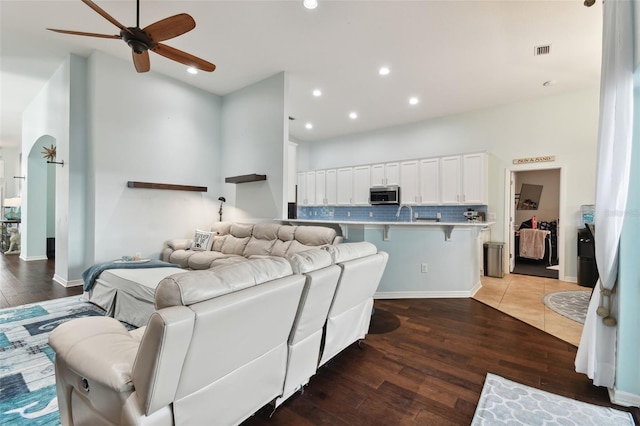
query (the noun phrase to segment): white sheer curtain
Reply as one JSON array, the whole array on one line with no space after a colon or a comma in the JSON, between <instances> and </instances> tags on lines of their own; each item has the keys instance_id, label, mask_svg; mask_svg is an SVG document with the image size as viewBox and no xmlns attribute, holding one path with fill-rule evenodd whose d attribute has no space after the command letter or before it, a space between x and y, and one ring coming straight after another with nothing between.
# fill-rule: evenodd
<instances>
[{"instance_id":1,"label":"white sheer curtain","mask_svg":"<svg viewBox=\"0 0 640 426\"><path fill-rule=\"evenodd\" d=\"M600 276L590 303L575 363L576 371L587 374L597 386L614 387L615 377L617 328L615 324L617 309L615 289L610 297L606 294L615 287L618 264L618 249L626 205L629 181L633 120L633 12L631 0L604 0L603 45L596 195L595 231L596 235L596 260Z\"/></svg>"}]
</instances>

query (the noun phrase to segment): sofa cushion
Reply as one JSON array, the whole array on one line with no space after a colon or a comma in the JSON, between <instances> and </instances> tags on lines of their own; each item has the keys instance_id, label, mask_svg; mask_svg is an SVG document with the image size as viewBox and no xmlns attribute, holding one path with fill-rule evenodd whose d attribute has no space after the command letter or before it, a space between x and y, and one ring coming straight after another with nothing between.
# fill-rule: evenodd
<instances>
[{"instance_id":1,"label":"sofa cushion","mask_svg":"<svg viewBox=\"0 0 640 426\"><path fill-rule=\"evenodd\" d=\"M221 252L226 254L230 254L243 255L244 250L250 239L249 236L242 238L238 238L232 235L227 235L225 238L221 248Z\"/></svg>"},{"instance_id":2,"label":"sofa cushion","mask_svg":"<svg viewBox=\"0 0 640 426\"><path fill-rule=\"evenodd\" d=\"M188 266L192 269L198 270L203 269L208 269L211 265L214 260L230 257L237 257L237 255L229 254L225 254L220 252L214 251L204 251L193 253L191 257L189 257L188 262Z\"/></svg>"},{"instance_id":3,"label":"sofa cushion","mask_svg":"<svg viewBox=\"0 0 640 426\"><path fill-rule=\"evenodd\" d=\"M279 278L293 274L290 263L285 258L258 258L247 260L243 262L205 270L191 271L172 275L160 281L155 293L155 301L156 309L161 309L170 306L189 305Z\"/></svg>"},{"instance_id":4,"label":"sofa cushion","mask_svg":"<svg viewBox=\"0 0 640 426\"><path fill-rule=\"evenodd\" d=\"M174 239L166 241L166 246L171 248L174 250L184 250L190 247L193 241L192 239Z\"/></svg>"},{"instance_id":5,"label":"sofa cushion","mask_svg":"<svg viewBox=\"0 0 640 426\"><path fill-rule=\"evenodd\" d=\"M233 224L230 222L217 222L212 225L211 230L212 231L217 232L218 235L226 235L230 233L231 224Z\"/></svg>"},{"instance_id":6,"label":"sofa cushion","mask_svg":"<svg viewBox=\"0 0 640 426\"><path fill-rule=\"evenodd\" d=\"M330 254L326 250L318 249L309 250L300 252L287 256L287 258L291 265L294 273L299 274L303 274L332 265L332 259Z\"/></svg>"},{"instance_id":7,"label":"sofa cushion","mask_svg":"<svg viewBox=\"0 0 640 426\"><path fill-rule=\"evenodd\" d=\"M276 241L275 239L262 239L252 236L249 240L243 252L243 256L248 257L254 255L267 255L271 254L271 250Z\"/></svg>"},{"instance_id":8,"label":"sofa cushion","mask_svg":"<svg viewBox=\"0 0 640 426\"><path fill-rule=\"evenodd\" d=\"M291 241L286 251L285 256L287 256L300 252L308 250L316 249L319 247L315 245L307 245L303 244L296 240L292 241Z\"/></svg>"},{"instance_id":9,"label":"sofa cushion","mask_svg":"<svg viewBox=\"0 0 640 426\"><path fill-rule=\"evenodd\" d=\"M287 241L282 241L278 239L274 243L274 244L271 249L271 255L275 256L284 257L285 257L290 246L292 242L291 240Z\"/></svg>"},{"instance_id":10,"label":"sofa cushion","mask_svg":"<svg viewBox=\"0 0 640 426\"><path fill-rule=\"evenodd\" d=\"M346 262L354 259L372 255L377 253L377 248L374 244L367 242L355 242L353 243L346 243L335 245L329 245L322 247L325 250L330 254L334 263Z\"/></svg>"},{"instance_id":11,"label":"sofa cushion","mask_svg":"<svg viewBox=\"0 0 640 426\"><path fill-rule=\"evenodd\" d=\"M258 239L265 240L273 240L278 239L278 235L281 225L274 223L265 222L263 223L258 223L253 226L252 236Z\"/></svg>"},{"instance_id":12,"label":"sofa cushion","mask_svg":"<svg viewBox=\"0 0 640 426\"><path fill-rule=\"evenodd\" d=\"M298 226L295 230L295 240L306 246L319 246L332 243L336 236L336 231L332 228L317 226Z\"/></svg>"},{"instance_id":13,"label":"sofa cushion","mask_svg":"<svg viewBox=\"0 0 640 426\"><path fill-rule=\"evenodd\" d=\"M252 224L232 223L230 229L229 233L234 236L240 238L245 238L251 236L254 225Z\"/></svg>"},{"instance_id":14,"label":"sofa cushion","mask_svg":"<svg viewBox=\"0 0 640 426\"><path fill-rule=\"evenodd\" d=\"M225 240L228 235L216 235L213 240L213 243L211 249L212 250L221 252Z\"/></svg>"},{"instance_id":15,"label":"sofa cushion","mask_svg":"<svg viewBox=\"0 0 640 426\"><path fill-rule=\"evenodd\" d=\"M278 239L285 242L294 240L295 236L296 229L297 227L296 226L288 225L282 225L278 230Z\"/></svg>"},{"instance_id":16,"label":"sofa cushion","mask_svg":"<svg viewBox=\"0 0 640 426\"><path fill-rule=\"evenodd\" d=\"M189 258L196 252L189 250L175 250L170 254L169 258L169 262L178 265L183 268L189 268L188 262Z\"/></svg>"}]
</instances>

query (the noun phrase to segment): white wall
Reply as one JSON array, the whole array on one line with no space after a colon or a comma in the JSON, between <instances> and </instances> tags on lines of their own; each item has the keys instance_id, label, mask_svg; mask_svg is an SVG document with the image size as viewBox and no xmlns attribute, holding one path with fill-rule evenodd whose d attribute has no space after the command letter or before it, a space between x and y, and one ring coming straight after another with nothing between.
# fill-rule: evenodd
<instances>
[{"instance_id":1,"label":"white wall","mask_svg":"<svg viewBox=\"0 0 640 426\"><path fill-rule=\"evenodd\" d=\"M88 263L99 262L137 253L152 257L158 256L164 241L171 238L184 238L192 236L196 228L208 229L217 217L217 199L221 191L221 153L220 130L221 98L214 95L154 73L137 74L130 63L118 60L103 54L96 53L89 58L88 107L90 123L88 161L89 200L87 210L92 212L93 223L88 224L90 234L94 236L93 246L94 256ZM127 188L127 181L134 181L201 186L209 187L204 193L183 191Z\"/></svg>"},{"instance_id":2,"label":"white wall","mask_svg":"<svg viewBox=\"0 0 640 426\"><path fill-rule=\"evenodd\" d=\"M25 177L22 194L21 258L29 260L46 258L46 161L40 157L41 146L35 146L38 141L46 141L48 147L54 140L59 155L68 153L70 100L69 95L71 60L64 62L25 110L23 114L22 137L22 173ZM57 225L56 230L62 234L56 236L56 242L65 244L67 227ZM68 197L69 187L57 187L56 194L58 198ZM57 217L66 221L69 211L61 207L56 209ZM66 265L66 256L67 248L60 250L61 261ZM66 279L68 272L56 268L56 274ZM68 175L69 167L60 170L60 174Z\"/></svg>"},{"instance_id":3,"label":"white wall","mask_svg":"<svg viewBox=\"0 0 640 426\"><path fill-rule=\"evenodd\" d=\"M299 170L314 169L469 152L486 151L490 153L489 169L489 212L496 213L497 223L491 228L491 240L504 242L505 169L510 166L515 158L549 155L556 155L556 164L566 164L566 197L564 201L569 216L562 219L561 227L566 233L564 257L567 261L565 276L576 277L576 229L580 224L580 204L594 204L596 152L599 98L599 88L593 89L475 111L372 132L308 143L301 143L299 147Z\"/></svg>"},{"instance_id":4,"label":"white wall","mask_svg":"<svg viewBox=\"0 0 640 426\"><path fill-rule=\"evenodd\" d=\"M223 146L221 166L223 178L251 174L263 174L267 176L267 181L236 184L224 184L224 195L230 205L225 208L224 220L267 220L286 217L286 199L288 131L288 113L287 100L288 86L286 73L282 72L271 77L227 95L223 98L222 123L222 142Z\"/></svg>"}]
</instances>

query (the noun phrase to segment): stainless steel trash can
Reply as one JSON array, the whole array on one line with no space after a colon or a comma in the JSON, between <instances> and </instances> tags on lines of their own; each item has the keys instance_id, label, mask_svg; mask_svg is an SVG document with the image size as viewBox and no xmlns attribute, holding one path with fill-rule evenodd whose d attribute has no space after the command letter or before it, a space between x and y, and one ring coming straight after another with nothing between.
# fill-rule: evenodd
<instances>
[{"instance_id":1,"label":"stainless steel trash can","mask_svg":"<svg viewBox=\"0 0 640 426\"><path fill-rule=\"evenodd\" d=\"M503 263L503 252L504 242L488 242L484 244L484 261L483 265L484 271L484 275L487 276L502 278L504 276Z\"/></svg>"}]
</instances>

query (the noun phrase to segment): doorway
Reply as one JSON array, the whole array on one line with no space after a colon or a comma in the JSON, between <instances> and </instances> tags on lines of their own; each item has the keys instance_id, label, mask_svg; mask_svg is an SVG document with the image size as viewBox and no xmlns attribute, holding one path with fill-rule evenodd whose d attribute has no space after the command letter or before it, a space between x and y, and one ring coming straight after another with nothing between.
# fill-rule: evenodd
<instances>
[{"instance_id":1,"label":"doorway","mask_svg":"<svg viewBox=\"0 0 640 426\"><path fill-rule=\"evenodd\" d=\"M563 188L562 167L549 167L534 165L533 167L515 168L508 171L509 192L508 201L509 222L507 230L509 245L509 273L536 276L557 279L563 276L563 240L560 225L560 219L562 215L562 192Z\"/></svg>"}]
</instances>

